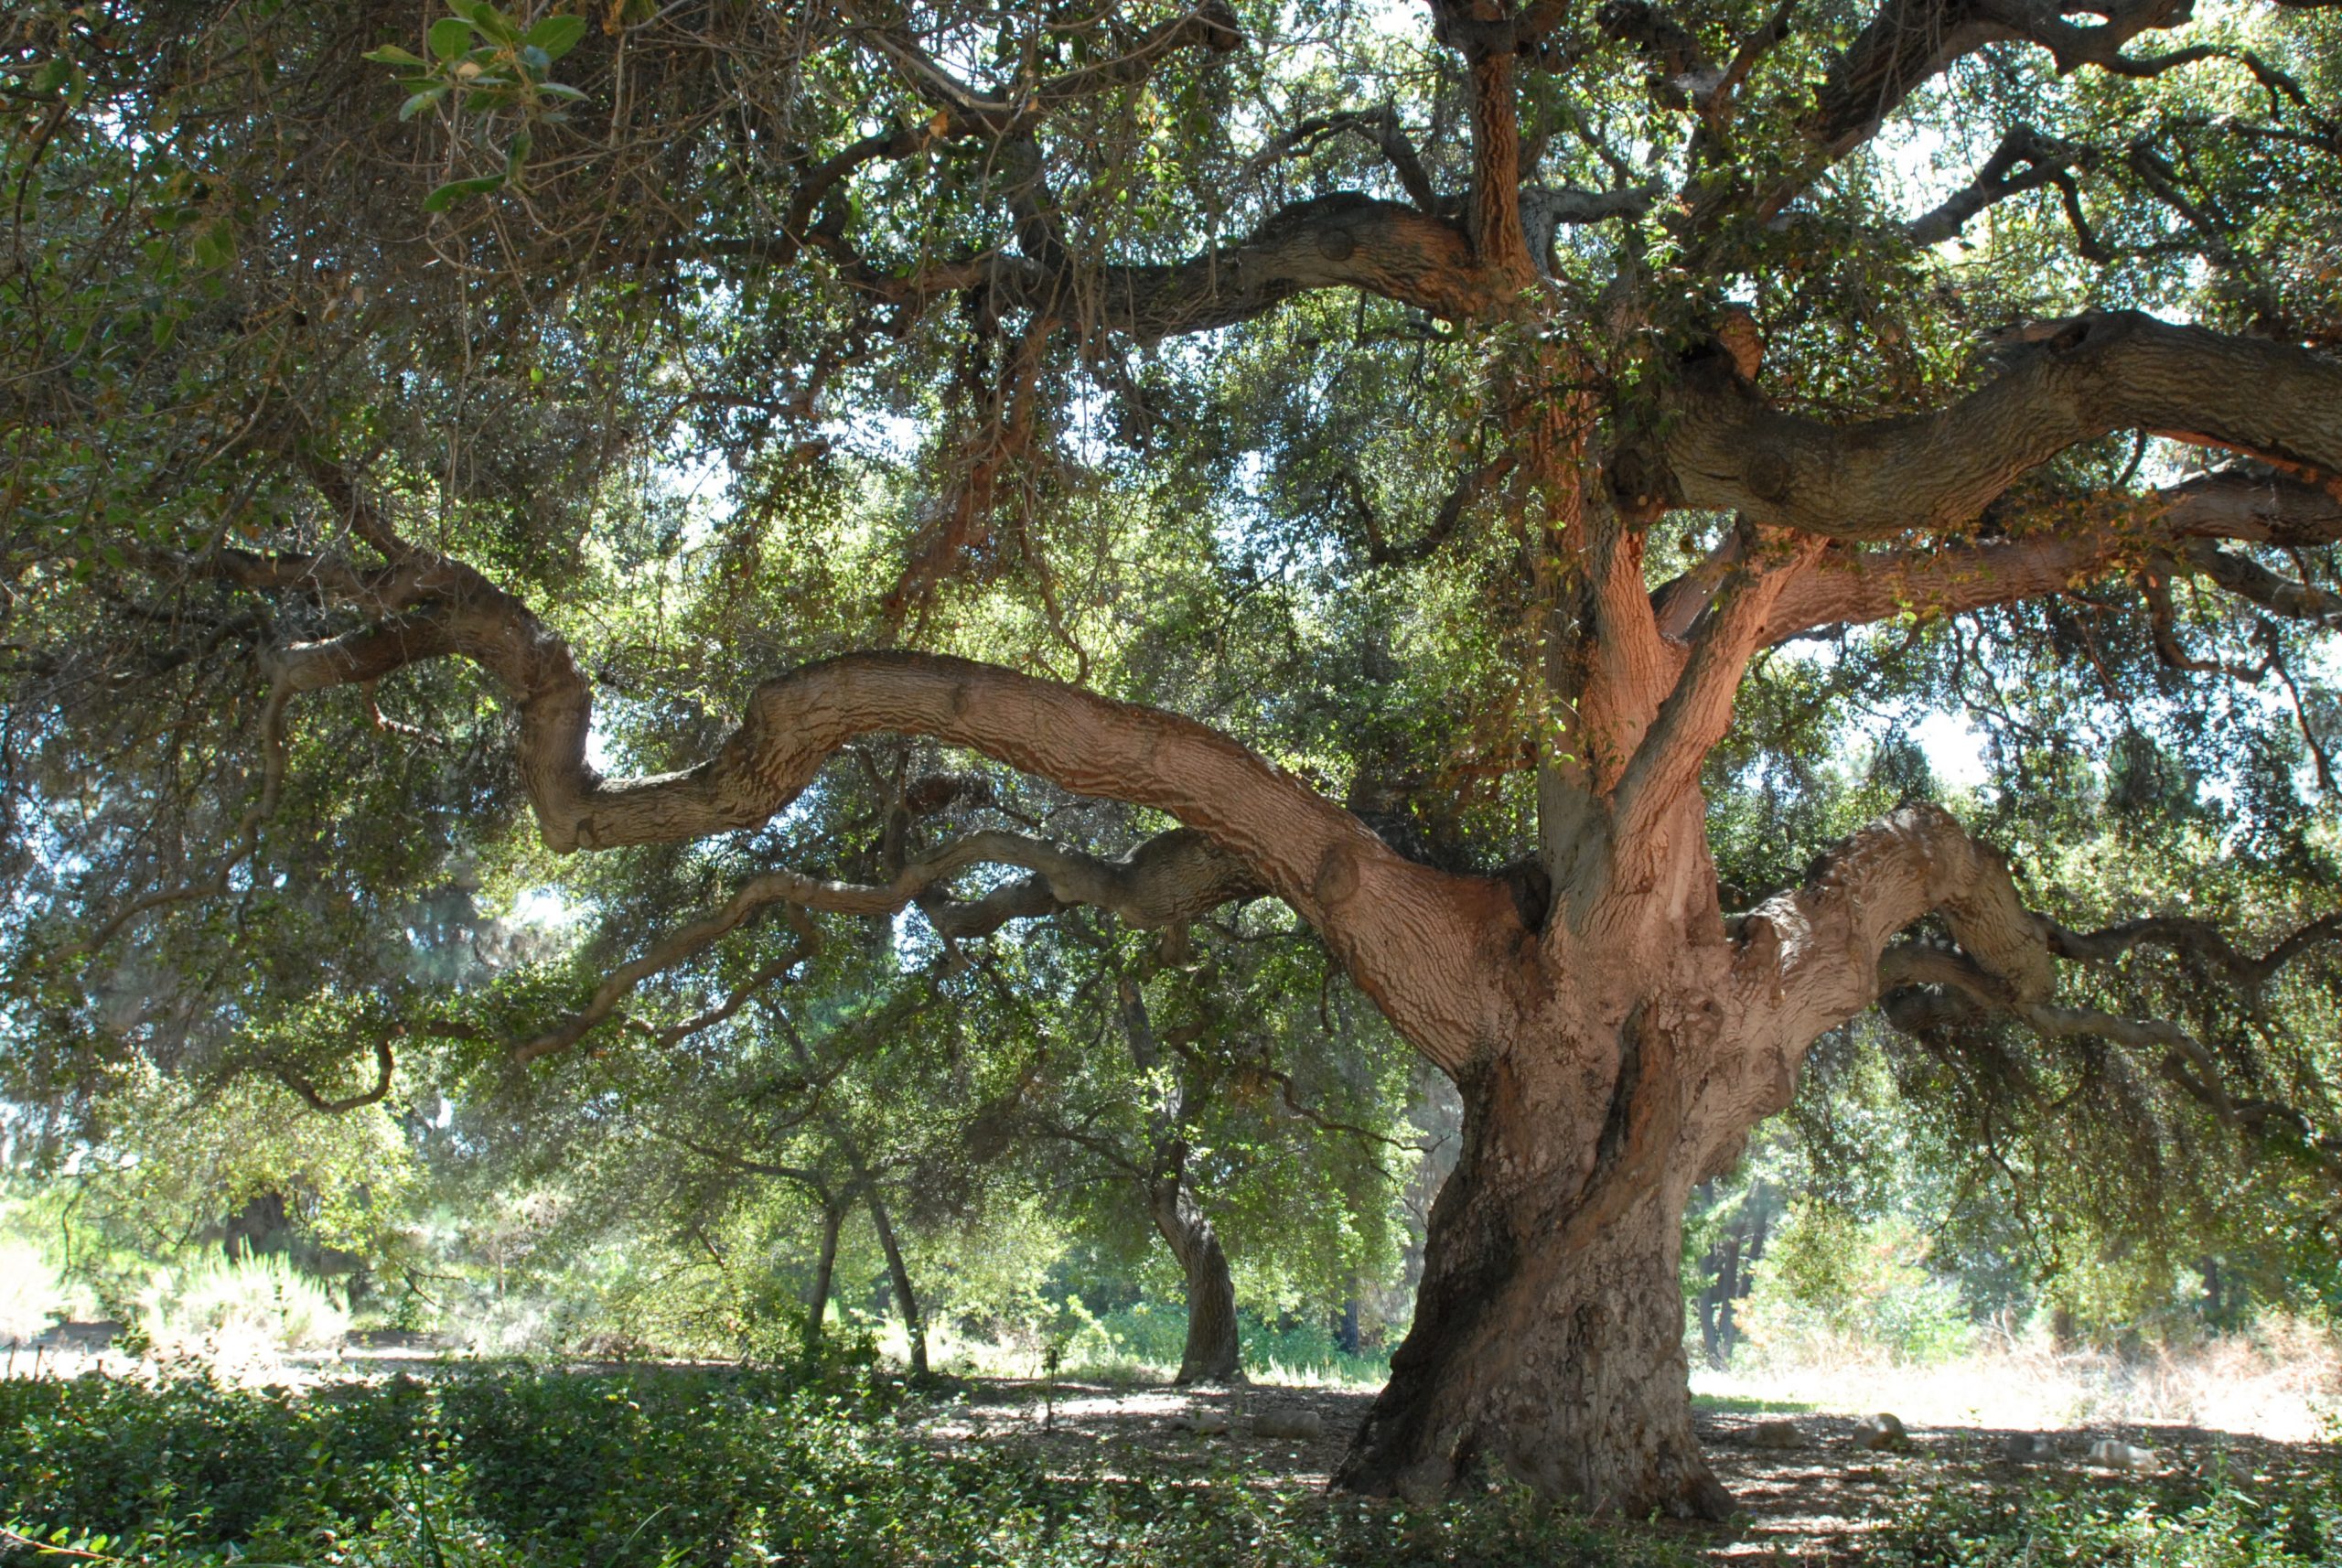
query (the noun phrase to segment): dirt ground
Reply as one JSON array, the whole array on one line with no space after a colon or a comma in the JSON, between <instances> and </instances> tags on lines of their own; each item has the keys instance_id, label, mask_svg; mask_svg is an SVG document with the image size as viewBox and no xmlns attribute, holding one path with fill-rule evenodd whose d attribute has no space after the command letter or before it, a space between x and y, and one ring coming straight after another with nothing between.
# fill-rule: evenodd
<instances>
[{"instance_id":1,"label":"dirt ground","mask_svg":"<svg viewBox=\"0 0 2342 1568\"><path fill-rule=\"evenodd\" d=\"M2151 1448L2168 1470L2201 1473L2218 1463L2230 1477L2261 1479L2301 1470L2312 1462L2312 1446L2176 1425L2140 1425L2047 1433L2054 1456L2028 1465L2005 1457L2012 1429L1910 1426L1906 1452L1872 1454L1853 1447L1854 1418L1817 1414L1702 1409L1694 1419L1712 1466L1745 1511L1732 1526L1681 1526L1721 1564L1791 1559L1840 1563L1853 1557L1879 1516L1918 1489L2022 1487L2028 1473L2062 1470L2109 1487L2124 1486L2127 1477L2098 1477L2083 1464L2090 1442L2110 1436ZM1073 1464L1115 1465L1124 1455L1158 1472L1250 1463L1265 1480L1322 1487L1373 1398L1371 1391L1254 1385L1240 1390L1134 1389L1060 1380L1046 1399L1039 1382L986 1378L964 1382L959 1397L925 1420L924 1429L944 1442L1015 1444ZM1257 1437L1252 1423L1268 1412L1316 1412L1325 1435L1306 1441ZM1751 1440L1759 1422L1792 1419L1808 1445L1786 1450L1759 1447ZM1182 1427L1179 1418L1203 1410L1227 1416L1228 1433L1207 1436Z\"/></svg>"}]
</instances>

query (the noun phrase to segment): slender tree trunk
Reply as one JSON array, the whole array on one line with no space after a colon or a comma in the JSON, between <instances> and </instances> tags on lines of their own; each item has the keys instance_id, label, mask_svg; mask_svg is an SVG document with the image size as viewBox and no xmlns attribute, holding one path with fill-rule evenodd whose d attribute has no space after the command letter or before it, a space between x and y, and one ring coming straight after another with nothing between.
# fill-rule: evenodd
<instances>
[{"instance_id":1,"label":"slender tree trunk","mask_svg":"<svg viewBox=\"0 0 2342 1568\"><path fill-rule=\"evenodd\" d=\"M826 1313L832 1292L839 1239L846 1209L842 1203L831 1202L823 1206L822 1231L813 1280L809 1293L805 1343L808 1358L818 1356L822 1345Z\"/></svg>"},{"instance_id":2,"label":"slender tree trunk","mask_svg":"<svg viewBox=\"0 0 2342 1568\"><path fill-rule=\"evenodd\" d=\"M906 1326L910 1371L914 1377L924 1378L929 1373L929 1354L921 1311L886 1208L874 1186L865 1190L865 1199L885 1255L894 1294Z\"/></svg>"},{"instance_id":3,"label":"slender tree trunk","mask_svg":"<svg viewBox=\"0 0 2342 1568\"><path fill-rule=\"evenodd\" d=\"M1696 1301L1702 1329L1703 1351L1711 1366L1724 1366L1735 1340L1734 1304L1740 1294L1742 1237L1736 1222L1725 1228L1706 1259L1714 1274Z\"/></svg>"},{"instance_id":4,"label":"slender tree trunk","mask_svg":"<svg viewBox=\"0 0 2342 1568\"><path fill-rule=\"evenodd\" d=\"M1186 1279L1188 1326L1181 1365L1175 1380L1178 1385L1240 1380L1242 1376L1232 1277L1224 1250L1185 1177L1182 1173L1155 1184L1148 1192L1151 1216L1179 1262Z\"/></svg>"}]
</instances>

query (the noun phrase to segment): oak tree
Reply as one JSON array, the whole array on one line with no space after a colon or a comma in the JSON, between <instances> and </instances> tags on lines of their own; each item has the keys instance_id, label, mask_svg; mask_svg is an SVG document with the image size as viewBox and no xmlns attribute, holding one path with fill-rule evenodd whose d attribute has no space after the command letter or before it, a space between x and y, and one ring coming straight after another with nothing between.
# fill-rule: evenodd
<instances>
[{"instance_id":1,"label":"oak tree","mask_svg":"<svg viewBox=\"0 0 2342 1568\"><path fill-rule=\"evenodd\" d=\"M1938 803L1889 809L1780 887L1724 886L1711 843L1711 793L1731 789L1801 647L1857 663L1942 652L1907 688L1964 701L1970 680L2097 679L2115 708L2218 710L2258 823L2311 822L2332 720L2315 640L2342 612L2329 549L2342 534L2341 52L2332 7L2288 0L2194 16L2186 0L1433 0L1429 6L911 4L249 5L20 5L0 35L10 240L0 251L10 1018L24 1081L61 1093L106 1052L276 1071L322 1107L389 1092L401 1054L442 1043L541 1073L617 1036L650 997L698 993L625 1047L670 1050L808 962L824 918L903 916L954 945L1085 906L1165 937L1234 901L1283 902L1465 1101L1465 1149L1434 1210L1415 1320L1337 1483L1364 1491L1439 1491L1490 1466L1595 1509L1717 1515L1729 1508L1692 1435L1678 1267L1685 1198L1792 1097L1813 1043L1868 1010L1943 1050L2006 1025L2123 1069L2238 1150L2330 1185L2342 1160L2317 1050L2263 1026L2267 997L2327 972L2321 841L2296 830L2280 894L2233 928L2165 907L2083 929L2040 908L2055 892ZM512 848L516 808L553 854L612 857L704 901L613 925L605 972L571 993L441 984L414 961L453 867ZM888 736L1158 815L1135 844L1051 837L1048 815L897 768ZM802 802L870 787L885 819L851 844L808 832ZM2208 1028L2116 1004L2170 998L2159 964L2231 1001ZM323 993L342 999L346 1035L290 1040L278 1021Z\"/></svg>"}]
</instances>

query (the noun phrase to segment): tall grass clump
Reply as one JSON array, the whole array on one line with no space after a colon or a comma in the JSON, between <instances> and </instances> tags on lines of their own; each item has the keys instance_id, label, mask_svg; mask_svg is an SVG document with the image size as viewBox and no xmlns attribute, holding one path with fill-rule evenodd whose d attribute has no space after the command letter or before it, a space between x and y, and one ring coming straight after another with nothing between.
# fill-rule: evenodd
<instances>
[{"instance_id":1,"label":"tall grass clump","mask_svg":"<svg viewBox=\"0 0 2342 1568\"><path fill-rule=\"evenodd\" d=\"M158 1271L139 1301L139 1324L156 1349L167 1353L232 1356L328 1348L340 1344L349 1326L349 1316L318 1282L300 1273L281 1254L248 1254L232 1261L211 1258L180 1269Z\"/></svg>"}]
</instances>

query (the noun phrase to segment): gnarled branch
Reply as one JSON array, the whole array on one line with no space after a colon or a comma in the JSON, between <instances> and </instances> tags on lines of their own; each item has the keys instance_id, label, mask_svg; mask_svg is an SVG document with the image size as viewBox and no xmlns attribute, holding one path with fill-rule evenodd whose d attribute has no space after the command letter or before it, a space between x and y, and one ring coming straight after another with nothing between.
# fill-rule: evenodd
<instances>
[{"instance_id":1,"label":"gnarled branch","mask_svg":"<svg viewBox=\"0 0 2342 1568\"><path fill-rule=\"evenodd\" d=\"M2020 475L2077 444L2129 427L2252 456L2342 498L2342 362L2307 349L2120 312L2087 315L2026 330L2012 347L2001 375L1940 412L1838 427L1769 408L1722 358L1709 357L1688 366L1678 420L1665 450L1680 500L1697 508L1741 511L1763 522L1851 540L1955 526L1973 518Z\"/></svg>"}]
</instances>

